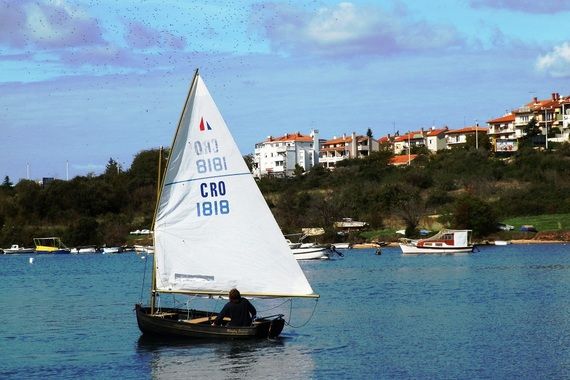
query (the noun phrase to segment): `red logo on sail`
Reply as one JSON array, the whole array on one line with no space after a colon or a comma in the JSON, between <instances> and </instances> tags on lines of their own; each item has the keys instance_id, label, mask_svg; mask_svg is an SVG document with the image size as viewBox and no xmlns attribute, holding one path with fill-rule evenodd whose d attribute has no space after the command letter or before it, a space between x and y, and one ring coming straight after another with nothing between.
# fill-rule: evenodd
<instances>
[{"instance_id":1,"label":"red logo on sail","mask_svg":"<svg viewBox=\"0 0 570 380\"><path fill-rule=\"evenodd\" d=\"M199 129L201 131L209 130L213 130L212 129L208 122L204 122L203 118L202 117L200 122Z\"/></svg>"}]
</instances>

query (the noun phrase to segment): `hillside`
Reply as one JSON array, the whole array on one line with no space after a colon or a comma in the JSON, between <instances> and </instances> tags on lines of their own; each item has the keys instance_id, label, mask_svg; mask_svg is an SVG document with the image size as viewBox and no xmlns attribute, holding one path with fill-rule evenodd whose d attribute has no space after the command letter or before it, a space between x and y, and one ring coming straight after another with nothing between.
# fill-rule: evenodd
<instances>
[{"instance_id":1,"label":"hillside","mask_svg":"<svg viewBox=\"0 0 570 380\"><path fill-rule=\"evenodd\" d=\"M570 213L570 146L564 145L552 151L522 150L510 158L492 156L488 151L469 148L429 155L424 152L409 166L395 167L388 164L392 153L385 151L377 152L364 159L342 161L333 173L319 167L292 178L265 178L259 181L259 186L284 233L298 233L304 227L323 227L328 232L323 238L330 242L336 238L332 223L346 216L370 223L370 232L350 237L356 241L393 235L394 230L405 229L409 236L414 236L420 228L437 229L443 226L473 229L476 237L480 239L496 234L496 223L518 217L523 221L533 216ZM110 158L104 174L73 178L69 181L54 181L43 186L31 181L20 181L14 187L6 177L0 188L0 248L16 243L30 246L34 236L59 235L68 245L105 244L125 244L129 238L129 231L151 227L155 204L158 164L158 150L139 152L128 171L121 171L116 162ZM544 226L555 231L569 229L567 222Z\"/></svg>"}]
</instances>

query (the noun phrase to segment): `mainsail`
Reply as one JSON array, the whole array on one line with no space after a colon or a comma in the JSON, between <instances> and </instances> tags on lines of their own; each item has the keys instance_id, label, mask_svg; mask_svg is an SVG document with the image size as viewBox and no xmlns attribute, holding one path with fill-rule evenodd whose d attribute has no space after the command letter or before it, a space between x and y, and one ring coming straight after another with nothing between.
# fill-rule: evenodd
<instances>
[{"instance_id":1,"label":"mainsail","mask_svg":"<svg viewBox=\"0 0 570 380\"><path fill-rule=\"evenodd\" d=\"M243 295L300 297L315 296L304 274L292 254L275 220L244 161L218 109L200 76L196 73L183 110L171 150L156 211L154 230L155 246L155 291L206 294L225 294L232 288L238 288Z\"/></svg>"}]
</instances>

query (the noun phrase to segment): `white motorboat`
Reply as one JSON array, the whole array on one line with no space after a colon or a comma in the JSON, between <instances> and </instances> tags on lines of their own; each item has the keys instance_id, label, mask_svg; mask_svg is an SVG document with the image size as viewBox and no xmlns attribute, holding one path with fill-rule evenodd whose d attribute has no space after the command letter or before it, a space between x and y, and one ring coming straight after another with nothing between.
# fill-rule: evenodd
<instances>
[{"instance_id":1,"label":"white motorboat","mask_svg":"<svg viewBox=\"0 0 570 380\"><path fill-rule=\"evenodd\" d=\"M429 238L416 240L405 239L399 244L403 254L428 254L432 253L441 254L469 253L473 251L474 246L471 242L471 230L455 230L443 229L435 235Z\"/></svg>"},{"instance_id":2,"label":"white motorboat","mask_svg":"<svg viewBox=\"0 0 570 380\"><path fill-rule=\"evenodd\" d=\"M292 254L296 260L307 260L320 259L325 260L330 258L331 250L327 247L320 247L316 246L318 247L298 248L291 249Z\"/></svg>"},{"instance_id":3,"label":"white motorboat","mask_svg":"<svg viewBox=\"0 0 570 380\"><path fill-rule=\"evenodd\" d=\"M14 254L31 253L35 253L35 249L33 248L27 248L21 247L17 244L13 244L10 248L7 248L3 249L4 254Z\"/></svg>"},{"instance_id":4,"label":"white motorboat","mask_svg":"<svg viewBox=\"0 0 570 380\"><path fill-rule=\"evenodd\" d=\"M123 247L104 247L102 248L103 254L109 254L120 253L123 251L122 248Z\"/></svg>"},{"instance_id":5,"label":"white motorboat","mask_svg":"<svg viewBox=\"0 0 570 380\"><path fill-rule=\"evenodd\" d=\"M334 248L339 249L350 249L352 248L352 244L350 243L335 243L333 244Z\"/></svg>"},{"instance_id":6,"label":"white motorboat","mask_svg":"<svg viewBox=\"0 0 570 380\"><path fill-rule=\"evenodd\" d=\"M97 253L98 251L96 247L94 246L82 246L78 247L71 249L71 253L74 254L86 254Z\"/></svg>"}]
</instances>

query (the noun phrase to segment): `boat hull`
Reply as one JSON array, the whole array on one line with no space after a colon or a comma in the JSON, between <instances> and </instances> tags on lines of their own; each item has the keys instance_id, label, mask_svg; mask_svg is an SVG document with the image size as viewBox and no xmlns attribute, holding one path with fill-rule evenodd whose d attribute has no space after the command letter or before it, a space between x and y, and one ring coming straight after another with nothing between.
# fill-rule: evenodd
<instances>
[{"instance_id":1,"label":"boat hull","mask_svg":"<svg viewBox=\"0 0 570 380\"><path fill-rule=\"evenodd\" d=\"M284 326L285 321L279 316L274 319L257 319L251 327L237 327L211 326L211 320L216 317L216 313L211 313L204 311L167 308L161 308L160 313L150 314L150 308L136 304L135 308L138 326L142 333L146 335L165 337L189 339L243 339L266 338L275 338L280 334Z\"/></svg>"},{"instance_id":2,"label":"boat hull","mask_svg":"<svg viewBox=\"0 0 570 380\"><path fill-rule=\"evenodd\" d=\"M327 259L329 259L329 255L330 251L328 248L319 247L315 248L297 248L291 250L295 259L298 260Z\"/></svg>"},{"instance_id":3,"label":"boat hull","mask_svg":"<svg viewBox=\"0 0 570 380\"><path fill-rule=\"evenodd\" d=\"M18 249L3 249L4 254L30 254L35 253L35 249L31 248L20 248Z\"/></svg>"},{"instance_id":4,"label":"boat hull","mask_svg":"<svg viewBox=\"0 0 570 380\"><path fill-rule=\"evenodd\" d=\"M473 252L474 246L458 247L419 247L413 244L407 244L401 243L400 246L403 254L448 254L469 253Z\"/></svg>"},{"instance_id":5,"label":"boat hull","mask_svg":"<svg viewBox=\"0 0 570 380\"><path fill-rule=\"evenodd\" d=\"M36 248L35 251L38 254L70 254L72 250L68 249L62 249L48 250L40 249Z\"/></svg>"}]
</instances>

